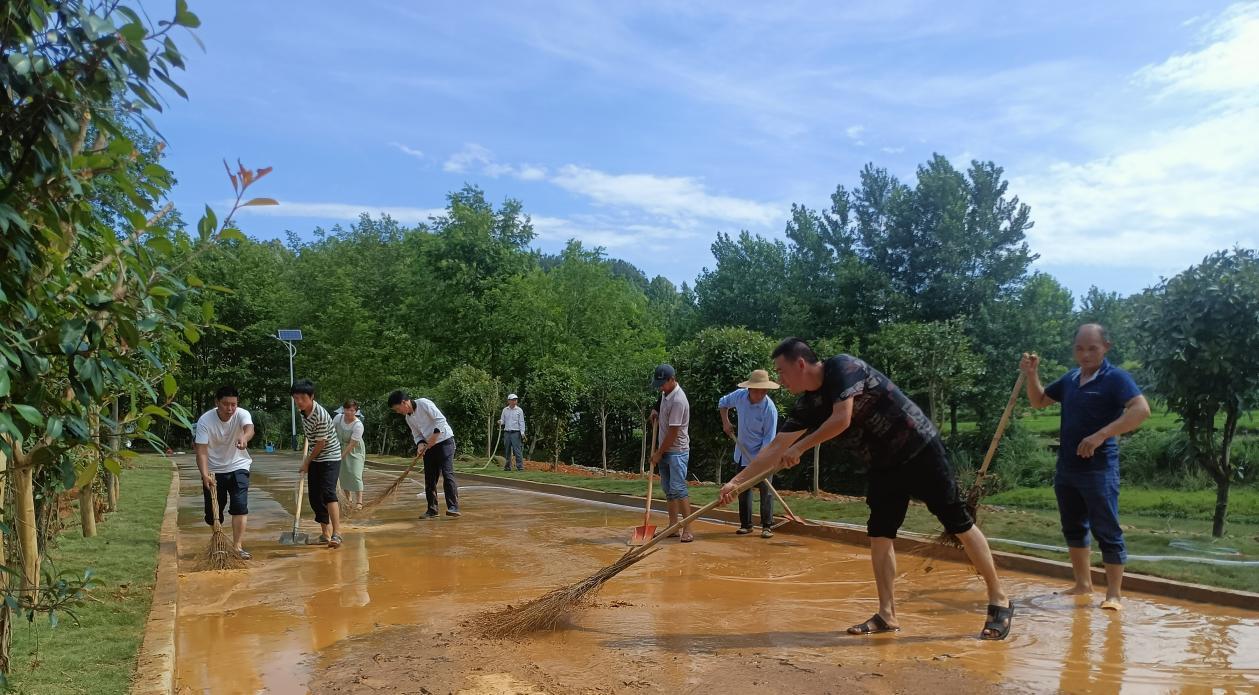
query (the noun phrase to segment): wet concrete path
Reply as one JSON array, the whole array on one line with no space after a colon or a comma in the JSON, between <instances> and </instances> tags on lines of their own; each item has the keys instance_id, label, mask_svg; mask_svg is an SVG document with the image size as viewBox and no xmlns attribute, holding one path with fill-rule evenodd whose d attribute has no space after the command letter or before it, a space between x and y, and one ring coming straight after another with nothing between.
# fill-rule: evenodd
<instances>
[{"instance_id":1,"label":"wet concrete path","mask_svg":"<svg viewBox=\"0 0 1259 695\"><path fill-rule=\"evenodd\" d=\"M627 681L627 692L702 690L704 671L752 652L787 661L882 663L885 670L908 663L981 682L1011 684L1020 692L1253 692L1259 689L1259 614L1131 594L1121 615L1098 610L1098 600L1057 596L1058 581L1026 575L1004 575L1018 611L1012 636L1004 643L978 641L984 603L982 581L966 566L936 561L928 574L921 558L901 555L897 605L904 632L871 638L849 638L842 629L869 616L877 607L866 549L782 534L770 540L734 535L730 525L698 524L693 545L672 544L607 585L592 608L578 614L569 628L509 646L523 660L546 664L548 683L599 681L595 673L641 656L663 664L646 691ZM180 508L180 583L176 681L182 693L308 692L333 661L383 635L419 637L458 631L460 621L487 608L528 599L587 575L618 557L641 511L495 487L462 487L463 518L423 521L421 487L409 481L401 495L367 520L347 522L342 549L279 546L278 537L291 525L297 460L290 456L258 454L253 468L247 543L255 558L246 572L190 573L209 536L201 512L200 484L191 456L177 457L182 477ZM368 470L368 499L395 476ZM308 508L303 509L303 531L319 535ZM761 692L793 692L790 682L782 682ZM503 693L524 688L518 679L505 681ZM468 664L467 682L482 678Z\"/></svg>"}]
</instances>

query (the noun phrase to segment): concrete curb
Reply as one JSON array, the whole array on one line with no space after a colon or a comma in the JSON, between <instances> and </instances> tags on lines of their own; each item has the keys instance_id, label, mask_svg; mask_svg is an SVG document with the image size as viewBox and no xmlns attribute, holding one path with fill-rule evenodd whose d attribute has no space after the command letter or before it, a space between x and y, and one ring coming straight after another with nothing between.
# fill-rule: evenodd
<instances>
[{"instance_id":1,"label":"concrete curb","mask_svg":"<svg viewBox=\"0 0 1259 695\"><path fill-rule=\"evenodd\" d=\"M1125 593L1136 592L1177 599L1234 607L1253 611L1259 608L1259 593L1181 582L1130 572L1125 574L1123 585ZM456 472L461 479L479 483L557 495L642 509L643 498L568 486L465 472ZM993 550L993 557L1000 568L1069 580L1073 577L1070 563L1013 553ZM789 522L777 528L776 532L809 536L868 548L868 539L863 528L830 524L810 525ZM964 563L968 561L962 549L942 545L925 536L902 532L896 541L897 551ZM715 510L703 518L738 524L738 513L728 510ZM1094 581L1097 586L1105 586L1105 574L1101 568L1093 568ZM663 501L653 500L653 511L666 511ZM389 464L374 463L382 467L394 467Z\"/></svg>"},{"instance_id":2,"label":"concrete curb","mask_svg":"<svg viewBox=\"0 0 1259 695\"><path fill-rule=\"evenodd\" d=\"M174 692L175 650L175 633L177 614L178 580L177 518L180 493L180 478L178 467L171 461L172 476L159 538L158 562L152 603L130 690L131 695L169 695Z\"/></svg>"}]
</instances>

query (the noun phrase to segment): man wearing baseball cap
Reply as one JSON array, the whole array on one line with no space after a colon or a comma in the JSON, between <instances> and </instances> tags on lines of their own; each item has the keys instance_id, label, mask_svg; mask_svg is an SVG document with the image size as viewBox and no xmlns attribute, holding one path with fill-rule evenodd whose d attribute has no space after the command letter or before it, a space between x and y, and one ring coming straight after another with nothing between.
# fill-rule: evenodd
<instances>
[{"instance_id":1,"label":"man wearing baseball cap","mask_svg":"<svg viewBox=\"0 0 1259 695\"><path fill-rule=\"evenodd\" d=\"M749 379L738 384L738 389L723 396L719 401L718 406L725 433L736 441L734 460L741 468L746 467L757 454L774 439L777 433L778 411L773 401L768 397L769 391L778 389L780 385L770 380L767 370L759 369L752 372ZM759 482L762 538L771 538L773 534L773 502L770 479ZM751 487L738 496L740 525L736 533L743 535L751 533L753 529L751 504L752 492ZM730 409L735 409L737 420L737 435L729 419Z\"/></svg>"},{"instance_id":2,"label":"man wearing baseball cap","mask_svg":"<svg viewBox=\"0 0 1259 695\"><path fill-rule=\"evenodd\" d=\"M673 367L663 363L655 369L651 386L662 394L657 413L653 411L653 419L659 422L658 445L651 462L653 467L658 467L668 506L670 527L681 517L688 517L691 513L687 480L687 468L689 460L689 426L690 408L688 399L676 379L676 373ZM685 543L693 542L694 538L687 524L680 533L680 542Z\"/></svg>"},{"instance_id":3,"label":"man wearing baseball cap","mask_svg":"<svg viewBox=\"0 0 1259 695\"><path fill-rule=\"evenodd\" d=\"M510 393L507 398L507 405L501 412L499 424L505 435L505 443L507 448L504 471L510 471L512 467L512 461L515 457L518 471L524 471L523 444L523 438L525 434L525 417L523 411L518 405L518 396L514 393Z\"/></svg>"}]
</instances>

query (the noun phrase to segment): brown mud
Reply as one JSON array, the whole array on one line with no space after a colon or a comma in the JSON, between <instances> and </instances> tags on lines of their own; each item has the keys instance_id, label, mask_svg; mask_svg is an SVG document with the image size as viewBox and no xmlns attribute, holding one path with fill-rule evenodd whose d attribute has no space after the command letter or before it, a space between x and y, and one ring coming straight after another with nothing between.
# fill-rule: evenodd
<instances>
[{"instance_id":1,"label":"brown mud","mask_svg":"<svg viewBox=\"0 0 1259 695\"><path fill-rule=\"evenodd\" d=\"M276 539L290 525L297 463L292 457L257 455L251 482L249 535L246 544L256 557L245 572L189 573L208 536L190 456L179 458L184 477L180 510L180 583L176 680L180 692L452 693L845 692L1086 692L1252 692L1259 688L1259 614L1131 594L1121 614L1099 611L1099 599L1056 596L1060 582L1019 573L1004 576L1018 609L1011 637L1003 642L980 642L984 605L982 583L967 566L937 561L929 574L922 558L901 555L897 597L902 633L863 638L846 636L843 628L867 618L877 607L865 549L781 533L771 540L734 535L732 526L697 523L695 544L671 544L610 582L589 607L576 613L563 629L510 643L477 639L462 623L484 610L526 600L587 575L618 558L641 511L495 487L467 486L461 490L463 518L417 519L424 506L419 485L408 481L401 495L369 518L347 522L341 549L280 547ZM368 498L395 476L368 470ZM307 507L302 530L318 536Z\"/></svg>"}]
</instances>

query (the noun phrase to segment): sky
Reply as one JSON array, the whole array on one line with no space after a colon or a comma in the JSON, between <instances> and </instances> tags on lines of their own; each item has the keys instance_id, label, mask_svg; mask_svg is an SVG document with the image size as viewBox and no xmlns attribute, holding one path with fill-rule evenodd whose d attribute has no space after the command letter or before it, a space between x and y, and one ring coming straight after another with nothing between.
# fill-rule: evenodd
<instances>
[{"instance_id":1,"label":"sky","mask_svg":"<svg viewBox=\"0 0 1259 695\"><path fill-rule=\"evenodd\" d=\"M938 152L963 169L973 159L996 161L1036 223L1027 236L1039 270L1052 274L1079 297L1092 285L1126 294L1137 292L1223 248L1258 245L1259 233L1259 1L1053 2L874 0L757 3L682 0L619 2L467 2L463 3L193 0L204 52L184 34L186 102L175 95L155 123L169 144L167 162L179 180L173 200L191 218L206 202L223 211L231 192L221 160L275 168L252 192L282 204L242 210L239 225L254 238L311 237L315 228L347 225L364 212L414 224L440 213L448 193L468 183L481 187L492 202L518 198L534 222L537 249L556 252L572 237L681 284L714 264L709 248L718 232L749 232L780 239L793 202L824 209L837 185L855 186L860 169L870 161L912 184L917 166Z\"/></svg>"}]
</instances>

